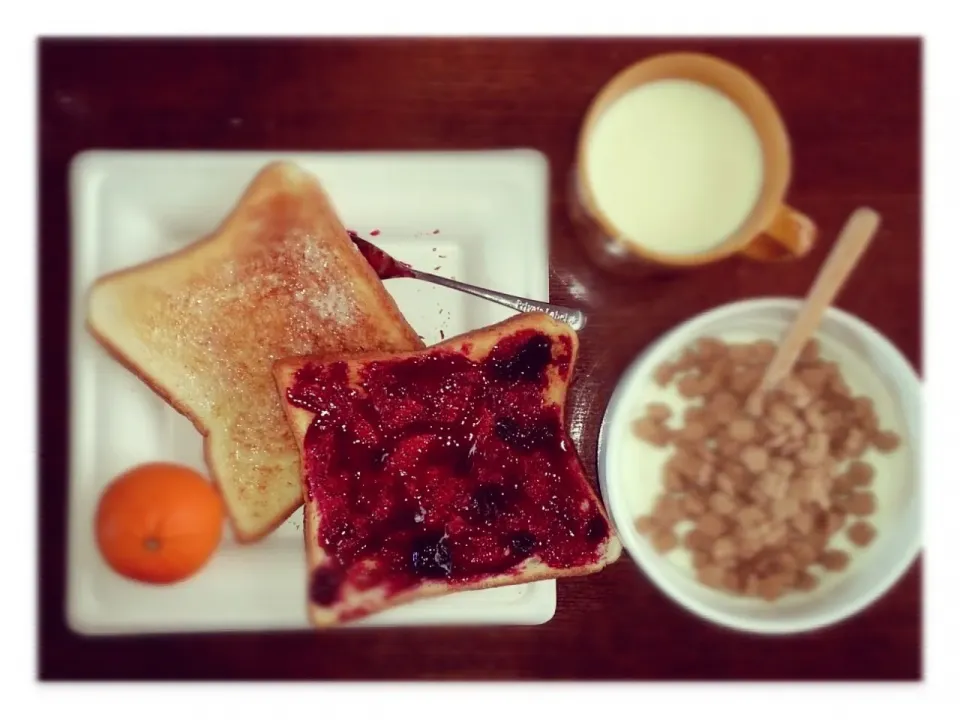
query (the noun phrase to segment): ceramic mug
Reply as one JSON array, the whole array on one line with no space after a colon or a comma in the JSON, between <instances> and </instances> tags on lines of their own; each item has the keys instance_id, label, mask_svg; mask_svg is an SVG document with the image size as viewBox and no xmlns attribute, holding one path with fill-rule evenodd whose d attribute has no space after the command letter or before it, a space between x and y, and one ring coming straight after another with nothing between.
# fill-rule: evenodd
<instances>
[{"instance_id":1,"label":"ceramic mug","mask_svg":"<svg viewBox=\"0 0 960 720\"><path fill-rule=\"evenodd\" d=\"M626 68L609 81L594 98L588 110L579 135L576 164L573 175L574 217L583 231L585 248L602 265L620 270L630 270L652 265L678 268L703 265L737 255L761 261L787 260L802 257L812 248L816 237L816 226L809 218L786 203L786 196L791 176L792 162L789 137L777 107L762 86L742 69L712 56L694 53L677 53L655 56ZM738 106L750 121L762 147L762 181L759 195L751 210L736 230L714 248L694 254L667 255L653 251L636 242L630 242L599 208L586 172L586 158L591 132L604 112L626 93L644 84L667 79L689 80L703 84L723 94Z\"/></svg>"}]
</instances>

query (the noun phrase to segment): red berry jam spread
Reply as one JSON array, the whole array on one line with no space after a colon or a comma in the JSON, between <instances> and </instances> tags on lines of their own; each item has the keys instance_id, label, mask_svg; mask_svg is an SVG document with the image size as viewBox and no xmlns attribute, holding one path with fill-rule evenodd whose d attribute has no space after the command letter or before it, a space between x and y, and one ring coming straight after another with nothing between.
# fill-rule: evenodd
<instances>
[{"instance_id":1,"label":"red berry jam spread","mask_svg":"<svg viewBox=\"0 0 960 720\"><path fill-rule=\"evenodd\" d=\"M348 235L354 244L377 274L379 278L383 280L392 278L413 277L412 269L408 264L398 261L371 243L359 237L355 232L348 230ZM379 234L378 230L372 234Z\"/></svg>"},{"instance_id":2,"label":"red berry jam spread","mask_svg":"<svg viewBox=\"0 0 960 720\"><path fill-rule=\"evenodd\" d=\"M310 591L312 600L321 606L335 604L344 581L360 589L382 585L390 595L430 578L466 584L494 574L512 573L531 554L556 569L596 562L611 528L584 484L578 457L562 427L560 406L544 402L548 367L567 375L572 360L570 338L553 339L537 331L526 330L502 339L481 363L449 350L437 350L399 361L370 362L361 369L357 387L350 386L346 362L304 366L287 396L290 403L315 414L304 441L304 468L309 496L318 507L321 524L318 540L335 562L313 574Z\"/></svg>"}]
</instances>

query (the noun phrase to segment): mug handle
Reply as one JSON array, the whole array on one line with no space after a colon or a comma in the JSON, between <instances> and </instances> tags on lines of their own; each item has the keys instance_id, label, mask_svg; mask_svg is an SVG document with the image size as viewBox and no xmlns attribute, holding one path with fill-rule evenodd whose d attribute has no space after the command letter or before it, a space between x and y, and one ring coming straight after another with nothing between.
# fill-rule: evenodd
<instances>
[{"instance_id":1,"label":"mug handle","mask_svg":"<svg viewBox=\"0 0 960 720\"><path fill-rule=\"evenodd\" d=\"M751 241L740 253L756 261L772 262L796 259L804 256L812 249L817 235L817 227L809 217L786 205L782 205L778 210L771 224L766 230Z\"/></svg>"}]
</instances>

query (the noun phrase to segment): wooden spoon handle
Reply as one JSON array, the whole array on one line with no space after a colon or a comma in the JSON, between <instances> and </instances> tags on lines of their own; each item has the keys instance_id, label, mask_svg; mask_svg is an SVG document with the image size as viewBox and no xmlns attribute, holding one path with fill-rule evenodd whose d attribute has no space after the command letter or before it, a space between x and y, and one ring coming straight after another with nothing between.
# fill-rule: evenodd
<instances>
[{"instance_id":1,"label":"wooden spoon handle","mask_svg":"<svg viewBox=\"0 0 960 720\"><path fill-rule=\"evenodd\" d=\"M781 342L777 352L767 369L759 388L760 392L765 392L779 383L792 369L807 340L814 334L826 310L833 302L874 237L880 224L880 216L871 208L859 208L853 212L840 234L833 249L818 274L796 318Z\"/></svg>"}]
</instances>

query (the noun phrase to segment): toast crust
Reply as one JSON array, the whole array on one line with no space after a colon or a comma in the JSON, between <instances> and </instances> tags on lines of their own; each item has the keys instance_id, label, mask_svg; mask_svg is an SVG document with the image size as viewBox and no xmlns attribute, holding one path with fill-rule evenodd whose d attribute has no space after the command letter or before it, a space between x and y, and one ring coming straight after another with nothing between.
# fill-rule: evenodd
<instances>
[{"instance_id":1,"label":"toast crust","mask_svg":"<svg viewBox=\"0 0 960 720\"><path fill-rule=\"evenodd\" d=\"M101 276L88 291L86 328L106 351L194 425L202 437L205 462L224 499L233 533L241 543L255 542L270 534L303 503L299 487L299 457L276 394L270 369L274 359L294 348L326 352L353 352L371 349L406 350L424 347L371 267L354 247L317 179L291 163L275 162L261 169L217 229L181 250ZM224 376L218 386L213 377L218 370L241 381L229 388ZM231 345L230 330L240 328L237 338L255 341ZM243 324L229 312L232 306L245 309ZM190 303L207 302L206 313L192 310ZM294 302L293 293L305 303L318 302L313 308ZM298 336L309 318L312 330ZM245 395L244 401L230 399L229 394ZM191 373L197 376L194 387L187 384ZM192 340L194 346L185 351L184 343Z\"/></svg>"},{"instance_id":2,"label":"toast crust","mask_svg":"<svg viewBox=\"0 0 960 720\"><path fill-rule=\"evenodd\" d=\"M416 600L467 591L566 577L580 576L596 572L617 559L622 551L619 540L587 475L579 455L574 452L583 492L609 525L608 534L601 544L596 561L569 567L551 567L540 561L537 555L528 558L509 572L487 576L472 582L423 581L413 587L388 596L375 591L362 598L360 593L348 593L343 602L331 607L322 607L307 599L310 621L319 628L340 624ZM452 337L428 349L428 354L440 349L481 358L503 338L523 330L535 329L554 338L561 337L568 339L571 347L570 372L565 379L551 375L545 400L558 405L562 418L565 412L567 389L575 364L578 346L576 335L569 327L541 313L527 313L479 330ZM304 455L306 431L313 419L313 413L295 406L286 400L287 389L293 387L300 368L314 364L321 365L345 358L354 378L357 368L376 361L394 362L424 354L415 351L398 353L370 352L346 358L326 354L281 359L274 363L274 373L286 416L294 432L299 452ZM306 502L304 514L304 532L308 556L307 569L309 574L328 565L332 559L318 541L322 521L315 503L309 501L309 488L304 478L303 486Z\"/></svg>"}]
</instances>

